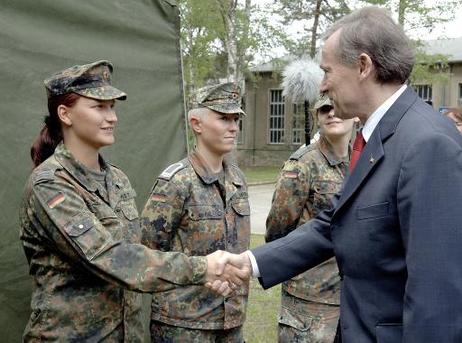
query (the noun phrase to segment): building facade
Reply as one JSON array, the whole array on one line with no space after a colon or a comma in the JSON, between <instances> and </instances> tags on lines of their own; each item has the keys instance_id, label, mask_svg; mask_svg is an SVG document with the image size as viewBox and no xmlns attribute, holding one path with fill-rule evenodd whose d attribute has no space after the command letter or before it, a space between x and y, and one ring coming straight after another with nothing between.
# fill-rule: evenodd
<instances>
[{"instance_id":1,"label":"building facade","mask_svg":"<svg viewBox=\"0 0 462 343\"><path fill-rule=\"evenodd\" d=\"M304 104L292 104L282 96L282 64L266 63L252 69L252 77L246 80L245 89L245 109L247 116L242 120L237 149L237 158L240 165L249 166L281 165L300 145L304 144ZM432 104L435 109L441 111L448 107L462 107L462 36L461 38L427 41L423 44L425 51L430 54L443 54L448 56L448 77L443 81L437 81L433 83L422 81L411 85L421 98Z\"/></svg>"}]
</instances>

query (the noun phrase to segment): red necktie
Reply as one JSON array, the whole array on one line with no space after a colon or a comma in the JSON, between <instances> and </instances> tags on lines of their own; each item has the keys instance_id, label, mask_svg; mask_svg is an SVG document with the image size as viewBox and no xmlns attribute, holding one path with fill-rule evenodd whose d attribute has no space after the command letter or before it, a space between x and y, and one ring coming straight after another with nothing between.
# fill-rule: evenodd
<instances>
[{"instance_id":1,"label":"red necktie","mask_svg":"<svg viewBox=\"0 0 462 343\"><path fill-rule=\"evenodd\" d=\"M366 143L361 132L358 132L358 133L355 140L353 144L353 150L351 154L350 165L349 164L350 173L352 172L356 164L360 157L362 150L363 150Z\"/></svg>"}]
</instances>

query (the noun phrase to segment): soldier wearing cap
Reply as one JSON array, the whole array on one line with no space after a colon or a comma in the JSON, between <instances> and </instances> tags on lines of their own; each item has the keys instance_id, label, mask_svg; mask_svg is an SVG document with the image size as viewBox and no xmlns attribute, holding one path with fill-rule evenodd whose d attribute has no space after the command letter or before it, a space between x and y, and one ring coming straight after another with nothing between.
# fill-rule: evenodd
<instances>
[{"instance_id":1,"label":"soldier wearing cap","mask_svg":"<svg viewBox=\"0 0 462 343\"><path fill-rule=\"evenodd\" d=\"M30 151L35 167L28 181L20 214L20 235L33 279L33 289L31 303L32 312L23 337L23 341L128 342L139 342L143 340L140 292L151 292L170 289L179 285L201 284L209 280L209 257L190 257L180 253L165 253L151 250L140 243L141 233L135 201L135 193L127 177L121 170L105 161L99 153L99 148L114 143L114 131L117 121L114 105L116 99L125 100L126 94L111 85L112 64L106 60L89 64L74 66L55 75L45 81L48 97L49 114L45 119L45 124Z\"/></svg>"},{"instance_id":2,"label":"soldier wearing cap","mask_svg":"<svg viewBox=\"0 0 462 343\"><path fill-rule=\"evenodd\" d=\"M330 199L340 190L349 165L349 146L355 119L342 120L335 116L333 105L327 96L321 96L314 106L313 119L319 129L320 137L318 141L307 146L303 146L296 151L283 166L278 179L273 197L272 204L266 223L266 241L271 241L284 236L316 215L323 210L330 208ZM336 262L333 258L318 266L284 283L282 287L278 333L280 342L309 342L330 343L334 340L339 313L340 283Z\"/></svg>"},{"instance_id":3,"label":"soldier wearing cap","mask_svg":"<svg viewBox=\"0 0 462 343\"><path fill-rule=\"evenodd\" d=\"M239 87L233 83L225 83L201 89L196 96L195 106L187 115L196 139L196 147L188 157L166 168L157 179L141 215L142 243L151 248L166 251L180 251L190 255L206 255L220 249L235 253L240 253L248 249L250 237L250 212L246 182L243 174L237 165L229 162L226 155L234 149L239 128L238 123L240 115L245 115L241 108L241 97ZM224 297L215 294L205 287L196 285L158 292L153 295L151 318L151 342L243 342L242 330L248 294L248 284L236 288L232 296Z\"/></svg>"}]
</instances>

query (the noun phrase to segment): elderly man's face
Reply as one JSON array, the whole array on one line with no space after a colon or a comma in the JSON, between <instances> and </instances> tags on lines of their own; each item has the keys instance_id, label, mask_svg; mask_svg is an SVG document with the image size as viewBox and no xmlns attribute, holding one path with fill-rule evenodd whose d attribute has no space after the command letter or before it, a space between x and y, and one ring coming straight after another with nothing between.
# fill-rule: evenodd
<instances>
[{"instance_id":1,"label":"elderly man's face","mask_svg":"<svg viewBox=\"0 0 462 343\"><path fill-rule=\"evenodd\" d=\"M362 96L359 86L359 67L355 66L347 66L342 64L336 53L338 42L339 31L337 31L326 40L322 51L322 55L320 67L325 73L324 78L321 84L320 91L326 93L334 104L336 116L343 119L350 119L356 116L359 102Z\"/></svg>"}]
</instances>

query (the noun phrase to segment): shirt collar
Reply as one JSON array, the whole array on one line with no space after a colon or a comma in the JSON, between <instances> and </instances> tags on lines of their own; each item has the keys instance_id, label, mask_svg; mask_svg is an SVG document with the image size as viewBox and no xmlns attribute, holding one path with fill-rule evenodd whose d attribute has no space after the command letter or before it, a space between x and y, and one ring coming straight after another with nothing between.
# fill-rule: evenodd
<instances>
[{"instance_id":1,"label":"shirt collar","mask_svg":"<svg viewBox=\"0 0 462 343\"><path fill-rule=\"evenodd\" d=\"M394 93L374 111L371 115L366 121L362 130L362 135L367 143L376 127L382 118L399 97L403 93L408 85L404 84Z\"/></svg>"},{"instance_id":2,"label":"shirt collar","mask_svg":"<svg viewBox=\"0 0 462 343\"><path fill-rule=\"evenodd\" d=\"M93 178L88 168L84 165L75 159L68 149L67 149L63 143L60 143L55 150L54 154L56 158L63 167L65 169L72 175L89 191L94 192L97 190L97 186L96 182ZM99 157L99 161L101 166L103 170L110 171L109 166L100 154Z\"/></svg>"},{"instance_id":3,"label":"shirt collar","mask_svg":"<svg viewBox=\"0 0 462 343\"><path fill-rule=\"evenodd\" d=\"M347 156L343 158L339 158L334 154L332 145L330 143L324 136L320 136L320 138L317 143L319 148L319 150L324 157L325 157L331 167L332 166L339 165L339 164L348 162L350 153L350 148L349 146L349 151L348 156Z\"/></svg>"},{"instance_id":4,"label":"shirt collar","mask_svg":"<svg viewBox=\"0 0 462 343\"><path fill-rule=\"evenodd\" d=\"M193 168L198 176L207 184L211 184L218 180L218 174L212 172L209 168L207 164L204 160L197 152L198 151L193 151L188 158ZM223 167L225 175L225 180L230 180L233 184L238 185L242 185L242 183L238 177L234 173L231 169L226 157L225 157L223 161Z\"/></svg>"}]
</instances>

